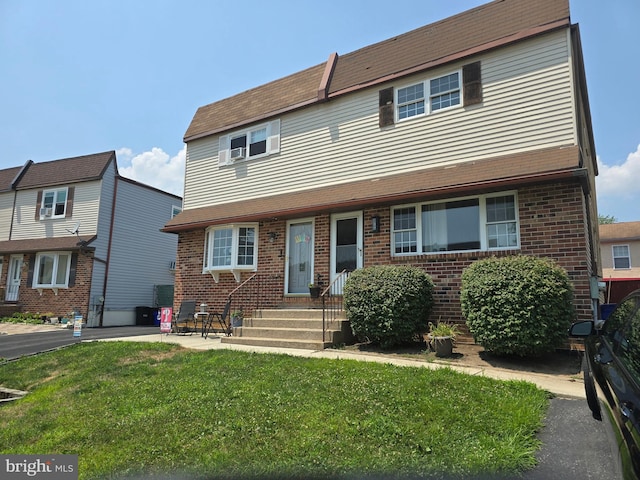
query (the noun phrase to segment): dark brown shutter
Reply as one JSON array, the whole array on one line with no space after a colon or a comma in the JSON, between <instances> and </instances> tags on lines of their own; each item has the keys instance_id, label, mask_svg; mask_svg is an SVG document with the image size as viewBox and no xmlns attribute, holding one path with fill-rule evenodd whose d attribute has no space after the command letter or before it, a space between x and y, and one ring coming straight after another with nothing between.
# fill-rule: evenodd
<instances>
[{"instance_id":1,"label":"dark brown shutter","mask_svg":"<svg viewBox=\"0 0 640 480\"><path fill-rule=\"evenodd\" d=\"M42 200L43 192L44 191L40 190L37 193L37 198L35 214L35 219L36 221L40 220L40 211Z\"/></svg>"},{"instance_id":2,"label":"dark brown shutter","mask_svg":"<svg viewBox=\"0 0 640 480\"><path fill-rule=\"evenodd\" d=\"M395 120L394 119L395 115L394 108L394 91L392 87L379 91L379 126L382 127L393 125Z\"/></svg>"},{"instance_id":3,"label":"dark brown shutter","mask_svg":"<svg viewBox=\"0 0 640 480\"><path fill-rule=\"evenodd\" d=\"M463 85L464 91L463 95L464 99L464 106L478 104L482 102L481 62L479 61L464 66L462 71L463 79Z\"/></svg>"},{"instance_id":4,"label":"dark brown shutter","mask_svg":"<svg viewBox=\"0 0 640 480\"><path fill-rule=\"evenodd\" d=\"M28 271L27 283L27 287L31 287L33 284L33 279L35 264L36 255L33 254L29 256Z\"/></svg>"},{"instance_id":5,"label":"dark brown shutter","mask_svg":"<svg viewBox=\"0 0 640 480\"><path fill-rule=\"evenodd\" d=\"M69 275L68 287L72 287L75 286L75 283L77 267L78 254L77 253L73 253L71 257L71 259Z\"/></svg>"},{"instance_id":6,"label":"dark brown shutter","mask_svg":"<svg viewBox=\"0 0 640 480\"><path fill-rule=\"evenodd\" d=\"M69 187L67 192L67 196L65 214L65 218L69 218L72 217L73 206L74 192L74 187Z\"/></svg>"}]
</instances>

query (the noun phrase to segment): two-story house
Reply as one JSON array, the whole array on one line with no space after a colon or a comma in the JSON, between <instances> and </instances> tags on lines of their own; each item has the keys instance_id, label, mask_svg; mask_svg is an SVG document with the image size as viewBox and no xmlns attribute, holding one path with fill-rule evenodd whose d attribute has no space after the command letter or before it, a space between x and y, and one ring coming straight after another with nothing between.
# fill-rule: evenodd
<instances>
[{"instance_id":1,"label":"two-story house","mask_svg":"<svg viewBox=\"0 0 640 480\"><path fill-rule=\"evenodd\" d=\"M432 276L436 286L433 318L463 323L459 299L462 272L472 261L489 257L522 254L553 258L566 269L575 287L575 302L578 319L593 319L598 293L590 287L599 276L597 216L595 190L596 161L579 28L571 23L568 0L498 0L348 54L331 53L326 62L199 108L183 137L187 145L184 211L166 224L164 231L179 234L176 280L176 304L189 297L220 308L226 296L255 273L270 306L309 302L309 283L319 281L326 287L341 274L364 266L386 264L419 266Z\"/></svg>"},{"instance_id":2,"label":"two-story house","mask_svg":"<svg viewBox=\"0 0 640 480\"><path fill-rule=\"evenodd\" d=\"M0 170L0 285L4 286L2 301L26 312L67 316L74 312L83 316L89 326L134 325L144 308L155 307L156 287L174 284L173 268L176 256L177 237L159 231L169 219L181 209L181 198L176 196L119 176L115 152L109 152L39 163L28 161L21 167Z\"/></svg>"},{"instance_id":3,"label":"two-story house","mask_svg":"<svg viewBox=\"0 0 640 480\"><path fill-rule=\"evenodd\" d=\"M626 222L600 225L599 230L602 262L603 280L606 284L605 301L610 304L617 304L628 294L640 287L640 221L638 222Z\"/></svg>"}]
</instances>

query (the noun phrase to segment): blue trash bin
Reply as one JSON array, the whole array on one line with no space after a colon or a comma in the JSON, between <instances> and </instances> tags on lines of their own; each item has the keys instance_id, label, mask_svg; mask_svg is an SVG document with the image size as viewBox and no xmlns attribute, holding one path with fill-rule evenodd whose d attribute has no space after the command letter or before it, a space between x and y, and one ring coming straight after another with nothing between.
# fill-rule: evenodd
<instances>
[{"instance_id":1,"label":"blue trash bin","mask_svg":"<svg viewBox=\"0 0 640 480\"><path fill-rule=\"evenodd\" d=\"M601 304L600 308L601 314L601 318L602 320L606 320L615 308L617 304L613 303L609 303L611 304Z\"/></svg>"}]
</instances>

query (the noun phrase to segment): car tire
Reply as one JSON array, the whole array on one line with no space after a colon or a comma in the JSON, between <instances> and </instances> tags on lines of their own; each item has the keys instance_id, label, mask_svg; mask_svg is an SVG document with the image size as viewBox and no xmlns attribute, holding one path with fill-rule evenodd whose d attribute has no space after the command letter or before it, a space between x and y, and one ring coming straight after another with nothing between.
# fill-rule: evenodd
<instances>
[{"instance_id":1,"label":"car tire","mask_svg":"<svg viewBox=\"0 0 640 480\"><path fill-rule=\"evenodd\" d=\"M583 355L582 366L586 398L588 405L592 413L593 418L600 421L602 420L601 410L596 390L594 378L585 354Z\"/></svg>"}]
</instances>

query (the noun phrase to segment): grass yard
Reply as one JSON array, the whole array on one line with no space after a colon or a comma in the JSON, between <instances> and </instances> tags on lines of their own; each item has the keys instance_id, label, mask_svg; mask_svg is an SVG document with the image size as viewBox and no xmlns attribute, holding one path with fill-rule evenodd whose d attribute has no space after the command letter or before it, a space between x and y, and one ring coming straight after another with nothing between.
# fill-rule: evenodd
<instances>
[{"instance_id":1,"label":"grass yard","mask_svg":"<svg viewBox=\"0 0 640 480\"><path fill-rule=\"evenodd\" d=\"M222 350L195 352L164 343L99 342L78 344L65 349L0 365L0 386L31 392L25 398L0 406L0 452L4 454L78 454L80 480L142 475L178 474L196 478L318 476L433 476L512 475L533 467L539 442L536 437L549 403L548 394L528 382L500 382L488 378L463 375L448 369L432 370L344 360L313 359Z\"/></svg>"}]
</instances>

